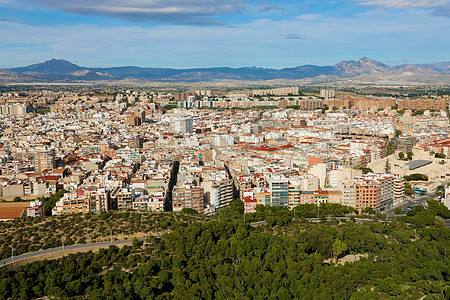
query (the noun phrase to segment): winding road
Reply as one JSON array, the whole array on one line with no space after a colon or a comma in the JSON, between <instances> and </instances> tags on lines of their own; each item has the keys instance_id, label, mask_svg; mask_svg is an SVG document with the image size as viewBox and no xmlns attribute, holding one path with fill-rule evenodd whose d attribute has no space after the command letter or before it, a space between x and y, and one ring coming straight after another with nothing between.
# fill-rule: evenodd
<instances>
[{"instance_id":1,"label":"winding road","mask_svg":"<svg viewBox=\"0 0 450 300\"><path fill-rule=\"evenodd\" d=\"M83 244L79 244L61 247L47 249L34 252L25 253L20 255L1 260L0 261L0 268L2 267L28 259L35 258L41 256L58 253L62 253L75 250L82 250L92 248L103 248L108 247L111 245L119 246L122 245L131 245L134 240L118 240L116 241L109 241L93 243Z\"/></svg>"}]
</instances>

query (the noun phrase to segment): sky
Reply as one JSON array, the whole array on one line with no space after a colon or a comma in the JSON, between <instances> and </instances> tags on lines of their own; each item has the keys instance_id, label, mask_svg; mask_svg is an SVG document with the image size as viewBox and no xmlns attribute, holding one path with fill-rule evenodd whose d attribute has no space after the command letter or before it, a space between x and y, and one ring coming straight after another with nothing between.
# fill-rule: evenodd
<instances>
[{"instance_id":1,"label":"sky","mask_svg":"<svg viewBox=\"0 0 450 300\"><path fill-rule=\"evenodd\" d=\"M0 68L24 66L45 61L52 58L65 59L81 66L92 67L128 66L181 68L204 67L246 67L250 66L276 68L293 67L306 64L323 65L333 65L343 60L356 60L362 57L368 57L390 65L426 63L450 61L450 0L309 0L305 1L271 0L0 0Z\"/></svg>"}]
</instances>

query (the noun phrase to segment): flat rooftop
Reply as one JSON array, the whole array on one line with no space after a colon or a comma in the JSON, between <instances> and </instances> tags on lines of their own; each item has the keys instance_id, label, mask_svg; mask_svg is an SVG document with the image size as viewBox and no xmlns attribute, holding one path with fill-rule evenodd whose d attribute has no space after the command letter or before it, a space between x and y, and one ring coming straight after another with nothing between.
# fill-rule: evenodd
<instances>
[{"instance_id":1,"label":"flat rooftop","mask_svg":"<svg viewBox=\"0 0 450 300\"><path fill-rule=\"evenodd\" d=\"M409 166L409 170L414 170L421 167L425 166L432 163L432 161L430 160L415 160L405 164Z\"/></svg>"},{"instance_id":2,"label":"flat rooftop","mask_svg":"<svg viewBox=\"0 0 450 300\"><path fill-rule=\"evenodd\" d=\"M24 212L28 206L30 202L3 202L1 203L0 204L0 221L4 220L8 220L21 217Z\"/></svg>"}]
</instances>

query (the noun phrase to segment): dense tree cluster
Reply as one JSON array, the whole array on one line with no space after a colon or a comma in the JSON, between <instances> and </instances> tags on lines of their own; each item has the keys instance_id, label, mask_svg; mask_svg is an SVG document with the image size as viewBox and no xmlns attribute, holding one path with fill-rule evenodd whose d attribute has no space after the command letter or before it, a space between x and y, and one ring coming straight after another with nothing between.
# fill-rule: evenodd
<instances>
[{"instance_id":1,"label":"dense tree cluster","mask_svg":"<svg viewBox=\"0 0 450 300\"><path fill-rule=\"evenodd\" d=\"M52 210L55 206L56 204L67 191L63 189L61 189L53 195L52 193L50 196L51 197L41 197L40 201L41 200L44 204L45 210L45 215L47 216L51 216L52 214Z\"/></svg>"},{"instance_id":2,"label":"dense tree cluster","mask_svg":"<svg viewBox=\"0 0 450 300\"><path fill-rule=\"evenodd\" d=\"M407 216L403 217L402 220L411 223L416 227L423 227L428 225L432 225L436 223L436 216L444 218L450 218L450 210L442 203L438 201L433 199L427 200L428 210L423 206L417 206L413 209L407 212Z\"/></svg>"},{"instance_id":3,"label":"dense tree cluster","mask_svg":"<svg viewBox=\"0 0 450 300\"><path fill-rule=\"evenodd\" d=\"M284 225L290 223L293 218L305 219L306 218L319 218L344 216L355 212L354 208L332 203L321 203L319 206L314 204L304 204L296 206L294 209L290 210L277 206L272 206L256 205L256 213L249 213L245 214L245 218L246 222L267 221L271 226L280 225ZM218 216L223 220L236 220L244 218L243 216L244 210L243 203L240 199L236 199L227 207L220 209Z\"/></svg>"},{"instance_id":4,"label":"dense tree cluster","mask_svg":"<svg viewBox=\"0 0 450 300\"><path fill-rule=\"evenodd\" d=\"M404 218L424 217L425 221L416 224L415 220L402 220L387 222L371 222L357 223L337 220L315 223L300 220L284 222L286 216L280 208L267 213L268 208L260 209L254 216L269 214L277 223L254 228L241 220L227 220L227 213L240 215L240 205L236 201L224 214L221 219L205 222L176 221L171 224L172 231L159 238L150 237L143 246L137 239L131 247L126 246L122 249L112 246L97 253L80 253L58 260L35 262L10 270L0 269L0 299L26 299L52 296L61 298L72 297L86 297L96 299L311 299L368 299L409 298L417 299L427 295L432 299L450 298L449 278L450 244L450 231L435 218L431 210L417 209ZM361 254L360 260L351 263L336 264L337 260L349 254ZM310 211L307 207L301 207L298 212L304 209L306 213Z\"/></svg>"},{"instance_id":5,"label":"dense tree cluster","mask_svg":"<svg viewBox=\"0 0 450 300\"><path fill-rule=\"evenodd\" d=\"M138 236L164 233L169 230L171 225L178 221L190 221L207 220L205 216L197 216L190 214L138 212L132 211L110 211L97 214L91 213L83 215L69 215L55 216L47 218L32 218L16 219L4 222L0 222L0 259L4 259L11 256L11 250L10 246L13 246L15 255L49 248L60 247L64 238L64 245L81 244L100 241L109 240L112 232L113 237L118 239L131 238Z\"/></svg>"},{"instance_id":6,"label":"dense tree cluster","mask_svg":"<svg viewBox=\"0 0 450 300\"><path fill-rule=\"evenodd\" d=\"M427 175L418 173L414 173L414 174L404 176L404 179L407 181L428 181L428 179L429 179Z\"/></svg>"}]
</instances>

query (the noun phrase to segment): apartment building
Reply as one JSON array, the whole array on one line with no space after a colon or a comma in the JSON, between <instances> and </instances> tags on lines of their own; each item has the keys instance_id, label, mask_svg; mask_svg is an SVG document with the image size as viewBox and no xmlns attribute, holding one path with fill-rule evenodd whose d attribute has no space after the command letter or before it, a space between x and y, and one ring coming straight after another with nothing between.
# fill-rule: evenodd
<instances>
[{"instance_id":1,"label":"apartment building","mask_svg":"<svg viewBox=\"0 0 450 300\"><path fill-rule=\"evenodd\" d=\"M173 189L172 198L173 211L179 211L184 208L191 208L195 210L200 214L204 214L204 188L197 186L192 186L188 184L183 185L178 185Z\"/></svg>"},{"instance_id":2,"label":"apartment building","mask_svg":"<svg viewBox=\"0 0 450 300\"><path fill-rule=\"evenodd\" d=\"M269 186L271 194L271 206L280 206L286 208L288 208L289 198L289 180L286 178L270 178L269 181Z\"/></svg>"},{"instance_id":3,"label":"apartment building","mask_svg":"<svg viewBox=\"0 0 450 300\"><path fill-rule=\"evenodd\" d=\"M94 190L89 194L90 200L90 211L92 212L107 211L111 209L110 207L111 207L109 196L109 192L104 188L99 188L95 190Z\"/></svg>"},{"instance_id":4,"label":"apartment building","mask_svg":"<svg viewBox=\"0 0 450 300\"><path fill-rule=\"evenodd\" d=\"M218 209L228 206L233 199L233 179L225 179L223 180L215 180L217 181L210 180L203 182L202 185L204 189L205 197L205 203L209 206L211 211L217 212Z\"/></svg>"},{"instance_id":5,"label":"apartment building","mask_svg":"<svg viewBox=\"0 0 450 300\"><path fill-rule=\"evenodd\" d=\"M44 204L42 201L36 200L37 201L32 201L27 208L27 217L44 217L45 215L45 211Z\"/></svg>"},{"instance_id":6,"label":"apartment building","mask_svg":"<svg viewBox=\"0 0 450 300\"><path fill-rule=\"evenodd\" d=\"M370 207L377 210L383 210L392 206L396 203L402 201L402 190L404 193L403 181L399 178L390 174L375 174L372 173L364 175L355 178L355 207L358 211L362 211L365 208Z\"/></svg>"},{"instance_id":7,"label":"apartment building","mask_svg":"<svg viewBox=\"0 0 450 300\"><path fill-rule=\"evenodd\" d=\"M300 180L291 180L289 181L288 192L288 208L291 209L300 204L300 200L301 184Z\"/></svg>"},{"instance_id":8,"label":"apartment building","mask_svg":"<svg viewBox=\"0 0 450 300\"><path fill-rule=\"evenodd\" d=\"M381 188L379 184L375 180L371 179L363 180L358 181L355 185L355 208L360 212L369 207L375 209L375 210L379 208L381 204Z\"/></svg>"},{"instance_id":9,"label":"apartment building","mask_svg":"<svg viewBox=\"0 0 450 300\"><path fill-rule=\"evenodd\" d=\"M125 210L134 208L133 207L133 193L131 188L127 187L116 187L111 193L110 198L111 196L111 201L113 206L120 210Z\"/></svg>"},{"instance_id":10,"label":"apartment building","mask_svg":"<svg viewBox=\"0 0 450 300\"><path fill-rule=\"evenodd\" d=\"M398 109L401 110L405 109L418 110L437 110L446 109L447 107L447 100L442 98L437 98L439 99L406 99L398 100Z\"/></svg>"},{"instance_id":11,"label":"apartment building","mask_svg":"<svg viewBox=\"0 0 450 300\"><path fill-rule=\"evenodd\" d=\"M300 194L300 204L315 204L315 195L313 191L301 191Z\"/></svg>"},{"instance_id":12,"label":"apartment building","mask_svg":"<svg viewBox=\"0 0 450 300\"><path fill-rule=\"evenodd\" d=\"M34 149L32 152L33 156L33 164L35 168L36 171L40 172L47 169L54 169L56 166L55 153L55 149L39 148L38 149Z\"/></svg>"},{"instance_id":13,"label":"apartment building","mask_svg":"<svg viewBox=\"0 0 450 300\"><path fill-rule=\"evenodd\" d=\"M257 204L259 205L263 205L270 206L271 204L271 193L266 189L259 189L261 190L257 191L255 195L256 195Z\"/></svg>"}]
</instances>

